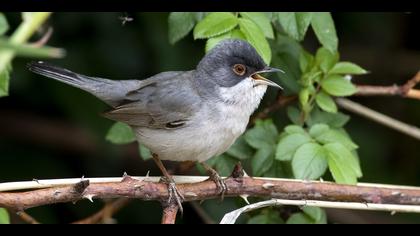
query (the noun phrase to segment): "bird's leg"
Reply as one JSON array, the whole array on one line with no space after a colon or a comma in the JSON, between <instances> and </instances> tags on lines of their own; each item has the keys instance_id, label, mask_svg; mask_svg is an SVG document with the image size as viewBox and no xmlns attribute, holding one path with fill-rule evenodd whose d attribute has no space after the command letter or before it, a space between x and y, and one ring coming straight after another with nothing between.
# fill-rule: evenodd
<instances>
[{"instance_id":1,"label":"bird's leg","mask_svg":"<svg viewBox=\"0 0 420 236\"><path fill-rule=\"evenodd\" d=\"M168 172L164 166L161 160L159 159L157 154L153 154L152 156L155 162L163 174L164 175L161 179L162 182L168 185L168 192L169 196L168 200L168 204L172 204L170 203L175 200L176 203L179 207L179 209L182 216L183 212L182 201L184 201L184 198L180 193L176 187L176 185L172 177Z\"/></svg>"},{"instance_id":2,"label":"bird's leg","mask_svg":"<svg viewBox=\"0 0 420 236\"><path fill-rule=\"evenodd\" d=\"M201 162L202 166L210 173L209 179L213 181L216 185L220 192L221 196L221 200L225 199L224 198L224 195L227 191L228 189L226 184L224 181L217 172L216 170L215 170L205 162Z\"/></svg>"}]
</instances>

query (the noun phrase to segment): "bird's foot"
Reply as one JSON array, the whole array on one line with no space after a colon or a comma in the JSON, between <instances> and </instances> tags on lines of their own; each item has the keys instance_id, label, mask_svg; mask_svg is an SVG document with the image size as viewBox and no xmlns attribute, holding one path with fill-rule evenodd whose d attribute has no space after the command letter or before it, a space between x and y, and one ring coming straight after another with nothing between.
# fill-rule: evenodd
<instances>
[{"instance_id":1,"label":"bird's foot","mask_svg":"<svg viewBox=\"0 0 420 236\"><path fill-rule=\"evenodd\" d=\"M219 194L221 195L221 201L223 201L225 193L229 190L228 189L226 184L224 181L217 172L213 169L209 169L210 175L209 179L213 181L216 185L218 190L219 190Z\"/></svg>"},{"instance_id":2,"label":"bird's foot","mask_svg":"<svg viewBox=\"0 0 420 236\"><path fill-rule=\"evenodd\" d=\"M176 186L176 184L172 178L168 178L164 176L162 176L160 181L163 183L167 184L168 190L168 194L169 196L167 202L168 206L170 204L174 204L174 203L178 205L181 216L183 213L183 212L182 202L185 200L183 196L179 191Z\"/></svg>"}]
</instances>

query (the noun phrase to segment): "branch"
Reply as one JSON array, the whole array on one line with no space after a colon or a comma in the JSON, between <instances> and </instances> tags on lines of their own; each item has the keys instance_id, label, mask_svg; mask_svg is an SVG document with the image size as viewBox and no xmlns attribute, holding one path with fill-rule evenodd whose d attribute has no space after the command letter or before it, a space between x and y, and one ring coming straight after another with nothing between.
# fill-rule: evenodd
<instances>
[{"instance_id":1,"label":"branch","mask_svg":"<svg viewBox=\"0 0 420 236\"><path fill-rule=\"evenodd\" d=\"M113 215L124 207L129 203L130 203L131 199L123 198L121 198L111 202L107 202L103 208L98 212L84 219L73 222L73 224L90 224L105 223L112 218Z\"/></svg>"},{"instance_id":2,"label":"branch","mask_svg":"<svg viewBox=\"0 0 420 236\"><path fill-rule=\"evenodd\" d=\"M361 115L376 122L389 127L400 132L410 136L419 140L420 140L420 129L414 126L406 124L400 121L375 111L360 104L354 102L348 99L340 98L336 99L336 101L339 106L347 110Z\"/></svg>"},{"instance_id":3,"label":"branch","mask_svg":"<svg viewBox=\"0 0 420 236\"><path fill-rule=\"evenodd\" d=\"M416 99L420 100L420 90L413 89L420 81L420 70L412 79L408 80L405 84L400 86L396 85L390 86L381 86L361 85L357 85L357 91L355 96L400 96L408 98Z\"/></svg>"},{"instance_id":4,"label":"branch","mask_svg":"<svg viewBox=\"0 0 420 236\"><path fill-rule=\"evenodd\" d=\"M229 197L234 197L245 195L252 197L261 197L300 201L300 202L319 201L339 203L341 207L356 209L360 209L360 204L366 205L369 209L389 211L420 212L420 188L399 186L371 184L343 185L327 182L266 178L237 177L237 178L229 177L225 179L228 190L224 196ZM11 191L11 186L15 185L17 189L22 189L26 186L39 187L45 182L49 182L51 186L56 186L61 184L61 187L48 187L41 189L22 192L7 192L0 193L0 207L22 211L29 208L57 203L74 202L84 199L97 199L122 198L120 197L166 202L168 197L167 186L158 182L159 178L143 177L124 177L126 178L85 179L76 183L76 179L68 180L61 180L37 181L41 184L33 185L34 181L22 183L10 183L0 184L0 189L7 189ZM205 181L207 177L176 176L177 188L184 197L186 202L200 200L211 199L220 197L218 189L213 181ZM358 208L353 205L359 203ZM72 183L71 185L63 186L62 185ZM372 206L368 204L377 204ZM172 213L176 210L172 209Z\"/></svg>"},{"instance_id":5,"label":"branch","mask_svg":"<svg viewBox=\"0 0 420 236\"><path fill-rule=\"evenodd\" d=\"M168 206L164 207L162 218L161 224L175 224L177 213L179 209L179 206L176 204L171 204Z\"/></svg>"}]
</instances>

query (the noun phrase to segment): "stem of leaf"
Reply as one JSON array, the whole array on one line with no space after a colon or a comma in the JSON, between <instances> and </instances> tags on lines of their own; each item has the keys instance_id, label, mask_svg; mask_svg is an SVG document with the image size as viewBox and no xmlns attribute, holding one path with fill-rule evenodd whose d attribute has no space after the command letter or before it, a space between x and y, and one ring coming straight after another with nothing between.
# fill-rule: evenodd
<instances>
[{"instance_id":1,"label":"stem of leaf","mask_svg":"<svg viewBox=\"0 0 420 236\"><path fill-rule=\"evenodd\" d=\"M51 12L37 12L32 15L29 20L27 19L22 22L10 38L10 42L16 44L20 44L26 42L34 33L47 19L51 14ZM4 71L9 63L11 62L15 55L14 50L1 50L0 55L0 73Z\"/></svg>"}]
</instances>

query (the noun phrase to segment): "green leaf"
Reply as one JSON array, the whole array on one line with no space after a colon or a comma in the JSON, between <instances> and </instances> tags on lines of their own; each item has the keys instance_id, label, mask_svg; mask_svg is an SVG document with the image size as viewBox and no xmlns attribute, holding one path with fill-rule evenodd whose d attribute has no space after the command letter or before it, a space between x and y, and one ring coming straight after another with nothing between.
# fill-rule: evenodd
<instances>
[{"instance_id":1,"label":"green leaf","mask_svg":"<svg viewBox=\"0 0 420 236\"><path fill-rule=\"evenodd\" d=\"M309 97L310 93L308 88L306 88L302 89L299 93L299 100L301 105L304 106L308 103L309 99Z\"/></svg>"},{"instance_id":2,"label":"green leaf","mask_svg":"<svg viewBox=\"0 0 420 236\"><path fill-rule=\"evenodd\" d=\"M10 224L10 218L7 210L3 208L0 208L0 224Z\"/></svg>"},{"instance_id":3,"label":"green leaf","mask_svg":"<svg viewBox=\"0 0 420 236\"><path fill-rule=\"evenodd\" d=\"M330 51L323 47L322 47L318 49L315 57L316 63L320 66L321 70L325 73L329 72L335 65L339 60L339 53L337 52L332 53Z\"/></svg>"},{"instance_id":4,"label":"green leaf","mask_svg":"<svg viewBox=\"0 0 420 236\"><path fill-rule=\"evenodd\" d=\"M273 66L277 68L281 68L285 73L277 73L277 77L281 78L278 82L284 89L284 95L295 95L301 90L301 86L298 82L301 77L301 71L299 67L299 62L302 48L300 44L296 41L289 37L277 33L275 42L273 44Z\"/></svg>"},{"instance_id":5,"label":"green leaf","mask_svg":"<svg viewBox=\"0 0 420 236\"><path fill-rule=\"evenodd\" d=\"M232 39L230 38L239 39L245 40L245 37L241 31L237 29L235 29L233 30L218 36L210 38L207 40L205 48L206 53L209 51L221 41L225 39Z\"/></svg>"},{"instance_id":6,"label":"green leaf","mask_svg":"<svg viewBox=\"0 0 420 236\"><path fill-rule=\"evenodd\" d=\"M357 90L356 88L351 82L340 75L331 75L321 81L321 85L324 90L325 91L329 94L335 96L349 96L354 94Z\"/></svg>"},{"instance_id":7,"label":"green leaf","mask_svg":"<svg viewBox=\"0 0 420 236\"><path fill-rule=\"evenodd\" d=\"M232 172L234 168L238 161L233 158L226 155L221 155L214 158L214 165L213 165L219 174L219 175L224 176L229 176Z\"/></svg>"},{"instance_id":8,"label":"green leaf","mask_svg":"<svg viewBox=\"0 0 420 236\"><path fill-rule=\"evenodd\" d=\"M328 125L326 124L320 123L312 126L311 127L309 131L309 133L312 138L316 138L321 135L329 131L330 129Z\"/></svg>"},{"instance_id":9,"label":"green leaf","mask_svg":"<svg viewBox=\"0 0 420 236\"><path fill-rule=\"evenodd\" d=\"M323 144L333 143L337 142L341 144L347 148L349 150L353 150L358 148L358 147L350 138L345 135L343 135L340 131L332 129L329 130L314 138L317 140L317 141Z\"/></svg>"},{"instance_id":10,"label":"green leaf","mask_svg":"<svg viewBox=\"0 0 420 236\"><path fill-rule=\"evenodd\" d=\"M300 124L300 113L299 109L295 108L297 107L289 106L287 109L287 118L288 116L290 120L295 124Z\"/></svg>"},{"instance_id":11,"label":"green leaf","mask_svg":"<svg viewBox=\"0 0 420 236\"><path fill-rule=\"evenodd\" d=\"M277 159L275 160L286 161L290 161L298 148L302 145L311 141L311 138L304 134L296 133L295 134L291 134L281 139L277 146L275 158Z\"/></svg>"},{"instance_id":12,"label":"green leaf","mask_svg":"<svg viewBox=\"0 0 420 236\"><path fill-rule=\"evenodd\" d=\"M273 29L271 24L270 19L265 13L257 12L241 12L240 15L245 18L251 20L256 24L257 24L260 29L261 29L267 39L268 38L273 39L274 37Z\"/></svg>"},{"instance_id":13,"label":"green leaf","mask_svg":"<svg viewBox=\"0 0 420 236\"><path fill-rule=\"evenodd\" d=\"M147 160L152 158L152 154L150 150L148 148L141 144L139 144L139 151L140 155L143 160Z\"/></svg>"},{"instance_id":14,"label":"green leaf","mask_svg":"<svg viewBox=\"0 0 420 236\"><path fill-rule=\"evenodd\" d=\"M306 143L299 147L296 151L293 157L292 162L292 168L295 178L300 179L310 180L317 179L323 175L327 169L328 163L327 156L326 152L321 145L314 143Z\"/></svg>"},{"instance_id":15,"label":"green leaf","mask_svg":"<svg viewBox=\"0 0 420 236\"><path fill-rule=\"evenodd\" d=\"M254 127L246 132L244 137L247 143L252 147L256 149L265 148L275 145L277 139L278 133L276 126L273 124L272 120L268 119L266 120L257 120Z\"/></svg>"},{"instance_id":16,"label":"green leaf","mask_svg":"<svg viewBox=\"0 0 420 236\"><path fill-rule=\"evenodd\" d=\"M294 213L296 214L292 214L287 221L286 224L314 224L314 220L307 215L303 213Z\"/></svg>"},{"instance_id":17,"label":"green leaf","mask_svg":"<svg viewBox=\"0 0 420 236\"><path fill-rule=\"evenodd\" d=\"M254 152L252 148L249 146L245 140L244 136L243 135L239 137L235 142L226 152L227 154L240 160L244 160L249 158L253 156Z\"/></svg>"},{"instance_id":18,"label":"green leaf","mask_svg":"<svg viewBox=\"0 0 420 236\"><path fill-rule=\"evenodd\" d=\"M344 75L348 74L352 74L356 75L365 74L368 72L356 64L349 62L340 62L336 64L335 64L333 68L331 69L329 73L334 74L344 74Z\"/></svg>"},{"instance_id":19,"label":"green leaf","mask_svg":"<svg viewBox=\"0 0 420 236\"><path fill-rule=\"evenodd\" d=\"M306 122L308 126L312 126L319 123L324 123L328 125L333 128L340 128L344 126L350 119L350 117L340 112L335 113L331 113L325 112L316 107L312 110L312 111L309 118Z\"/></svg>"},{"instance_id":20,"label":"green leaf","mask_svg":"<svg viewBox=\"0 0 420 236\"><path fill-rule=\"evenodd\" d=\"M257 151L251 161L252 171L254 176L260 176L267 171L268 171L273 164L274 160L273 154L275 149L271 148L262 148Z\"/></svg>"},{"instance_id":21,"label":"green leaf","mask_svg":"<svg viewBox=\"0 0 420 236\"><path fill-rule=\"evenodd\" d=\"M363 175L360 164L360 160L359 156L357 152L357 150L353 150L351 151L355 160L357 164L357 166L356 164L354 170L355 172L357 177L360 178L363 176Z\"/></svg>"},{"instance_id":22,"label":"green leaf","mask_svg":"<svg viewBox=\"0 0 420 236\"><path fill-rule=\"evenodd\" d=\"M311 24L316 36L322 45L331 52L336 52L337 50L338 44L338 40L333 20L330 13L326 12L317 12L319 13L314 13L312 16Z\"/></svg>"},{"instance_id":23,"label":"green leaf","mask_svg":"<svg viewBox=\"0 0 420 236\"><path fill-rule=\"evenodd\" d=\"M327 222L327 218L326 214L324 210L318 207L306 206L302 208L302 211L313 220L315 224L326 224Z\"/></svg>"},{"instance_id":24,"label":"green leaf","mask_svg":"<svg viewBox=\"0 0 420 236\"><path fill-rule=\"evenodd\" d=\"M309 71L312 66L313 66L314 60L315 59L313 55L312 55L308 52L302 48L299 61L300 69L302 72Z\"/></svg>"},{"instance_id":25,"label":"green leaf","mask_svg":"<svg viewBox=\"0 0 420 236\"><path fill-rule=\"evenodd\" d=\"M257 51L261 56L266 64L270 64L271 58L271 50L270 46L261 29L252 21L248 19L243 18L239 18L239 23L240 29L244 34L247 40Z\"/></svg>"},{"instance_id":26,"label":"green leaf","mask_svg":"<svg viewBox=\"0 0 420 236\"><path fill-rule=\"evenodd\" d=\"M193 28L195 24L195 17L196 17L195 13L189 12L173 12L169 14L168 21L169 32L168 34L170 43L173 44L185 37Z\"/></svg>"},{"instance_id":27,"label":"green leaf","mask_svg":"<svg viewBox=\"0 0 420 236\"><path fill-rule=\"evenodd\" d=\"M234 14L226 12L215 12L209 14L201 21L195 26L194 31L194 39L199 39L208 38L220 35L229 31L236 27L238 24L238 19Z\"/></svg>"},{"instance_id":28,"label":"green leaf","mask_svg":"<svg viewBox=\"0 0 420 236\"><path fill-rule=\"evenodd\" d=\"M8 64L5 71L0 71L0 97L7 96L9 93L9 86L10 76L11 68L11 64Z\"/></svg>"},{"instance_id":29,"label":"green leaf","mask_svg":"<svg viewBox=\"0 0 420 236\"><path fill-rule=\"evenodd\" d=\"M319 107L326 112L335 113L338 111L337 107L334 101L331 96L322 91L316 95L316 102Z\"/></svg>"},{"instance_id":30,"label":"green leaf","mask_svg":"<svg viewBox=\"0 0 420 236\"><path fill-rule=\"evenodd\" d=\"M41 47L34 47L29 45L12 43L4 39L0 38L0 48L13 50L14 53L18 56L27 57L48 58L60 58L65 56L65 51L64 49L45 46Z\"/></svg>"},{"instance_id":31,"label":"green leaf","mask_svg":"<svg viewBox=\"0 0 420 236\"><path fill-rule=\"evenodd\" d=\"M353 155L346 147L339 143L330 143L325 145L324 144L324 148L328 153L328 165L334 179L337 183L344 184L357 184L357 178L358 174L359 164L356 160Z\"/></svg>"},{"instance_id":32,"label":"green leaf","mask_svg":"<svg viewBox=\"0 0 420 236\"><path fill-rule=\"evenodd\" d=\"M8 31L9 27L7 20L3 13L0 12L0 36L4 34Z\"/></svg>"},{"instance_id":33,"label":"green leaf","mask_svg":"<svg viewBox=\"0 0 420 236\"><path fill-rule=\"evenodd\" d=\"M266 171L263 173L262 177L279 178L289 178L290 176L286 171L284 167L283 166L284 163L282 162L274 161L270 168Z\"/></svg>"},{"instance_id":34,"label":"green leaf","mask_svg":"<svg viewBox=\"0 0 420 236\"><path fill-rule=\"evenodd\" d=\"M272 211L267 211L255 216L251 217L247 222L247 224L284 224L284 222L279 215L277 211L270 210Z\"/></svg>"},{"instance_id":35,"label":"green leaf","mask_svg":"<svg viewBox=\"0 0 420 236\"><path fill-rule=\"evenodd\" d=\"M307 134L305 130L300 126L296 125L289 125L284 129L286 133L291 134L298 133L306 135Z\"/></svg>"},{"instance_id":36,"label":"green leaf","mask_svg":"<svg viewBox=\"0 0 420 236\"><path fill-rule=\"evenodd\" d=\"M130 126L124 123L120 122L116 122L110 129L107 134L105 139L115 144L127 144L136 141L136 138L134 133Z\"/></svg>"},{"instance_id":37,"label":"green leaf","mask_svg":"<svg viewBox=\"0 0 420 236\"><path fill-rule=\"evenodd\" d=\"M279 12L278 15L279 21L285 31L289 36L298 41L304 40L303 39L307 30L312 18L312 13L308 12L301 12L297 13L291 12Z\"/></svg>"}]
</instances>

